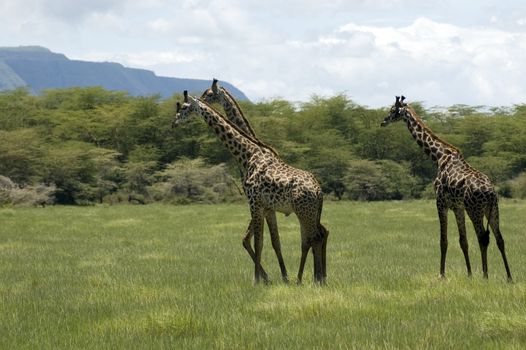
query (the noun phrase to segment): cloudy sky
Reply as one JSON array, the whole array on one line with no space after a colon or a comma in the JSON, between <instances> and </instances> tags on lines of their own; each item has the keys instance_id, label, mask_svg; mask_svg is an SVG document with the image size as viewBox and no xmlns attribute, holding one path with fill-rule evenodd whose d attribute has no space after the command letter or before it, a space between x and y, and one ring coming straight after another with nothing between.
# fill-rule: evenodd
<instances>
[{"instance_id":1,"label":"cloudy sky","mask_svg":"<svg viewBox=\"0 0 526 350\"><path fill-rule=\"evenodd\" d=\"M287 0L174 0L1 0L0 5L0 46L41 45L74 59L118 62L126 66L152 70L158 75L178 77L210 79L214 77L231 82L241 89L254 101L280 97L293 101L307 101L314 93L325 97L344 92L357 103L374 107L390 105L395 94L405 94L409 99L422 101L428 106L457 104L484 105L509 105L526 102L526 2L522 0L444 0L438 1L416 0Z\"/></svg>"}]
</instances>

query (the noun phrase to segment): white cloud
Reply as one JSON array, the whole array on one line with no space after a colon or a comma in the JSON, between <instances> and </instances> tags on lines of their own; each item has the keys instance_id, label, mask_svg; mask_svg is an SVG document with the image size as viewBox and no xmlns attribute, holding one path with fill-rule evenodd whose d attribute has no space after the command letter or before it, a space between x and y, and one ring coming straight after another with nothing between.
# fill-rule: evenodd
<instances>
[{"instance_id":1,"label":"white cloud","mask_svg":"<svg viewBox=\"0 0 526 350\"><path fill-rule=\"evenodd\" d=\"M148 26L154 31L159 32L165 33L163 32L169 32L175 29L175 24L173 21L169 21L165 19L161 18L148 22Z\"/></svg>"},{"instance_id":2,"label":"white cloud","mask_svg":"<svg viewBox=\"0 0 526 350\"><path fill-rule=\"evenodd\" d=\"M442 104L447 105L455 103L486 104L509 104L523 102L526 91L523 82L526 77L526 53L524 49L526 42L526 34L508 32L485 28L465 28L433 21L426 18L419 18L410 25L403 27L382 27L358 25L351 23L343 26L333 33L320 36L316 42L289 42L291 61L284 60L280 63L293 65L304 56L311 62L303 68L318 70L316 83L335 92L347 91L360 103L375 105L388 104L395 93L404 93L417 100L424 100L431 104ZM308 83L288 73L279 77L285 80L291 79L289 86L300 86L301 99L315 92L313 85L311 91ZM282 95L291 98L298 95L298 89ZM258 91L259 95L266 95L265 91Z\"/></svg>"},{"instance_id":3,"label":"white cloud","mask_svg":"<svg viewBox=\"0 0 526 350\"><path fill-rule=\"evenodd\" d=\"M51 19L67 22L75 22L81 19L96 13L103 13L120 10L126 2L125 0L76 0L72 1L68 0L26 0L14 1L6 0L3 7L3 11L5 15L17 18L23 18L26 16L39 18L40 20Z\"/></svg>"},{"instance_id":4,"label":"white cloud","mask_svg":"<svg viewBox=\"0 0 526 350\"><path fill-rule=\"evenodd\" d=\"M270 1L242 0L184 0L176 3L166 0L82 0L69 2L65 0L5 0L0 3L0 41L6 45L37 44L47 46L72 58L101 61L116 61L128 66L154 70L159 75L198 78L217 77L235 84L254 100L281 96L293 101L308 99L313 94L328 95L341 92L349 94L357 103L377 106L390 105L393 95L402 93L414 100L425 100L429 105L458 103L499 105L526 102L526 19L520 5L492 0L425 2L414 0L361 0L320 2L313 0Z\"/></svg>"},{"instance_id":5,"label":"white cloud","mask_svg":"<svg viewBox=\"0 0 526 350\"><path fill-rule=\"evenodd\" d=\"M343 92L348 93L357 103L375 106L390 105L393 95L402 93L412 100L424 101L430 105L450 105L455 103L500 105L524 102L526 87L523 83L526 78L526 34L479 27L465 28L418 17L411 25L396 27L361 25L349 23L326 33L322 33L313 41L290 40L274 43L250 44L255 32L247 32L240 37L250 38L242 42L228 41L223 37L211 39L201 34L183 43L179 38L180 49L164 51L149 51L123 54L110 57L127 65L154 69L158 74L199 78L218 77L236 84L254 100L280 96L293 101L305 100L314 94L328 95Z\"/></svg>"},{"instance_id":6,"label":"white cloud","mask_svg":"<svg viewBox=\"0 0 526 350\"><path fill-rule=\"evenodd\" d=\"M204 61L208 58L206 54L199 52L158 51L144 51L146 52L134 53L117 54L105 52L91 53L86 55L70 57L76 59L88 61L98 61L96 62L108 61L119 62L128 67L135 68L145 68L150 69L157 66L170 64L171 65L176 65L182 63L199 63Z\"/></svg>"}]
</instances>

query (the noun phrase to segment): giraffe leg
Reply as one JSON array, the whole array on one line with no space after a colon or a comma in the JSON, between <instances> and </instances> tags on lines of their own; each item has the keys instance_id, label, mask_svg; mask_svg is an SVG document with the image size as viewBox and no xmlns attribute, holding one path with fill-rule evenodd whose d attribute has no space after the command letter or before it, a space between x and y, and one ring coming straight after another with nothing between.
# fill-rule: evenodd
<instances>
[{"instance_id":1,"label":"giraffe leg","mask_svg":"<svg viewBox=\"0 0 526 350\"><path fill-rule=\"evenodd\" d=\"M253 235L252 226L252 220L251 220L247 229L245 235L243 239L243 246L247 251L251 258L255 265L256 262L255 253L251 245L251 239ZM264 280L268 280L268 276L267 274L261 265L260 266L260 272Z\"/></svg>"},{"instance_id":2,"label":"giraffe leg","mask_svg":"<svg viewBox=\"0 0 526 350\"><path fill-rule=\"evenodd\" d=\"M323 233L324 238L323 236L322 255L322 276L324 283L327 277L326 268L326 251L327 243L329 232L324 226L320 224L320 229Z\"/></svg>"},{"instance_id":3,"label":"giraffe leg","mask_svg":"<svg viewBox=\"0 0 526 350\"><path fill-rule=\"evenodd\" d=\"M261 257L263 245L263 215L259 213L253 213L252 218L252 223L251 227L254 238L255 263L255 282L259 283L262 278L265 283L268 283L268 279L262 272L263 269L261 265Z\"/></svg>"},{"instance_id":4,"label":"giraffe leg","mask_svg":"<svg viewBox=\"0 0 526 350\"><path fill-rule=\"evenodd\" d=\"M490 216L488 218L490 226L494 234L496 241L498 247L501 253L504 264L506 270L508 282L512 282L513 281L512 277L506 256L505 249L505 245L504 240L500 231L499 224L499 216L498 207L499 206L495 205L491 212Z\"/></svg>"},{"instance_id":5,"label":"giraffe leg","mask_svg":"<svg viewBox=\"0 0 526 350\"><path fill-rule=\"evenodd\" d=\"M468 249L468 243L466 234L465 219L465 214L463 208L455 208L454 211L457 223L459 235L459 243L464 255L467 271L468 276L471 277L472 275Z\"/></svg>"},{"instance_id":6,"label":"giraffe leg","mask_svg":"<svg viewBox=\"0 0 526 350\"><path fill-rule=\"evenodd\" d=\"M305 233L311 243L313 258L314 282L316 283L323 284L324 279L323 274L324 267L323 266L324 263L323 258L323 247L325 240L325 232L321 228L319 222L313 222L310 220L302 223L302 234Z\"/></svg>"},{"instance_id":7,"label":"giraffe leg","mask_svg":"<svg viewBox=\"0 0 526 350\"><path fill-rule=\"evenodd\" d=\"M283 257L281 252L281 248L280 241L277 224L276 215L274 211L270 212L267 212L265 216L269 230L271 238L272 245L277 257L281 272L282 280L286 283L288 283L288 276L286 268Z\"/></svg>"},{"instance_id":8,"label":"giraffe leg","mask_svg":"<svg viewBox=\"0 0 526 350\"><path fill-rule=\"evenodd\" d=\"M323 284L323 276L322 255L323 241L316 241L312 246L313 261L314 261L313 265L314 271L314 282L317 283Z\"/></svg>"},{"instance_id":9,"label":"giraffe leg","mask_svg":"<svg viewBox=\"0 0 526 350\"><path fill-rule=\"evenodd\" d=\"M448 211L447 207L440 205L437 200L437 205L438 213L440 224L440 247L441 251L440 270L440 277L443 278L445 277L445 266L447 250L448 245L447 234L447 211Z\"/></svg>"},{"instance_id":10,"label":"giraffe leg","mask_svg":"<svg viewBox=\"0 0 526 350\"><path fill-rule=\"evenodd\" d=\"M478 240L481 253L482 266L483 270L483 277L488 279L487 254L487 248L489 244L489 232L484 228L483 221L484 213L480 210L469 210L468 214L473 224Z\"/></svg>"},{"instance_id":11,"label":"giraffe leg","mask_svg":"<svg viewBox=\"0 0 526 350\"><path fill-rule=\"evenodd\" d=\"M297 284L301 284L302 282L302 278L305 264L309 249L310 249L310 244L304 241L301 246L302 253L301 254L300 264L298 273L297 278Z\"/></svg>"},{"instance_id":12,"label":"giraffe leg","mask_svg":"<svg viewBox=\"0 0 526 350\"><path fill-rule=\"evenodd\" d=\"M323 237L319 231L319 224L315 216L307 212L300 215L297 214L300 224L302 243L302 255L300 263L300 269L298 273L298 281L300 284L307 255L309 249L312 248L313 258L314 262L313 266L314 270L314 280L316 283L321 282L323 273L322 260L322 253Z\"/></svg>"}]
</instances>

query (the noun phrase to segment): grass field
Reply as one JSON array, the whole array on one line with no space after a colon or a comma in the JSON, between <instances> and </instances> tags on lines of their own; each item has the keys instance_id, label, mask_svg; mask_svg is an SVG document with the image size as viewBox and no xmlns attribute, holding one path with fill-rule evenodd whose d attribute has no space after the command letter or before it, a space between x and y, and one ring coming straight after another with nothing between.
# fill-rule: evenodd
<instances>
[{"instance_id":1,"label":"grass field","mask_svg":"<svg viewBox=\"0 0 526 350\"><path fill-rule=\"evenodd\" d=\"M501 202L501 225L515 284L506 284L504 268L493 238L489 250L489 280L483 280L477 241L470 223L468 233L474 276L467 279L453 213L450 217L449 247L445 280L439 280L439 226L433 202L326 203L322 220L331 232L328 247L328 286L322 287L312 285L312 256L308 259L303 287L280 282L279 268L266 231L263 263L273 282L270 286L253 284L253 264L240 243L248 222L247 205L63 207L0 209L0 349L55 349L242 348L317 348L324 349L347 348L458 348L497 348L524 349L526 345L525 220L526 202ZM278 216L284 257L292 280L296 274L299 262L300 242L296 217Z\"/></svg>"}]
</instances>

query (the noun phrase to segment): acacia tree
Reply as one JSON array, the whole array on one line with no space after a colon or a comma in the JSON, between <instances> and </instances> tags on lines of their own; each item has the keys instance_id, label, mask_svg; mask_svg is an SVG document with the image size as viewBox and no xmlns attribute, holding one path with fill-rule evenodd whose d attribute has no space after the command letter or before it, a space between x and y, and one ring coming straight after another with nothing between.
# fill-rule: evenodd
<instances>
[{"instance_id":1,"label":"acacia tree","mask_svg":"<svg viewBox=\"0 0 526 350\"><path fill-rule=\"evenodd\" d=\"M192 163L195 171L202 174L220 164L228 174L238 177L237 167L228 152L218 141L206 125L197 120L175 129L170 128L178 95L162 100L158 96L134 97L122 92L107 91L101 88L74 88L45 91L41 96L33 96L23 89L0 93L0 175L8 177L23 189L43 183L50 186L56 184L56 197L59 203L89 203L114 198L128 201L131 194L144 203L152 198L150 191L161 180L157 175L181 159L201 159L199 167ZM435 176L436 169L410 137L402 124L386 129L378 125L388 111L384 108L369 108L356 104L343 94L327 98L315 96L309 101L299 104L277 99L253 104L247 101L239 102L259 138L275 148L283 159L293 165L313 172L320 181L324 192L338 198L360 198L373 199L416 198L422 195ZM487 108L457 105L450 108L429 110L419 103L412 103L413 107L434 132L461 149L466 158L496 181L501 193L518 196L519 179L526 170L526 106L520 105L509 108ZM390 184L398 184L393 190Z\"/></svg>"}]
</instances>

